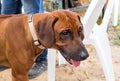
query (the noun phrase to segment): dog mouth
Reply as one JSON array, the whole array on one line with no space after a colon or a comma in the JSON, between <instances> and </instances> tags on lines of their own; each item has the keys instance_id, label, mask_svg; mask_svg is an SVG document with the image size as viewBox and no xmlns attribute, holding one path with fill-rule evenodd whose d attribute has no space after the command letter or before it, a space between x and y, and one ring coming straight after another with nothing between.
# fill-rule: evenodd
<instances>
[{"instance_id":1,"label":"dog mouth","mask_svg":"<svg viewBox=\"0 0 120 81\"><path fill-rule=\"evenodd\" d=\"M72 59L68 56L62 53L61 52L62 55L66 60L68 62L74 66L76 67L80 65L80 61L75 61L77 60Z\"/></svg>"},{"instance_id":2,"label":"dog mouth","mask_svg":"<svg viewBox=\"0 0 120 81\"><path fill-rule=\"evenodd\" d=\"M59 50L61 54L65 59L68 63L72 64L74 67L78 67L80 64L80 60L78 61L71 58L66 54L64 50L60 49Z\"/></svg>"}]
</instances>

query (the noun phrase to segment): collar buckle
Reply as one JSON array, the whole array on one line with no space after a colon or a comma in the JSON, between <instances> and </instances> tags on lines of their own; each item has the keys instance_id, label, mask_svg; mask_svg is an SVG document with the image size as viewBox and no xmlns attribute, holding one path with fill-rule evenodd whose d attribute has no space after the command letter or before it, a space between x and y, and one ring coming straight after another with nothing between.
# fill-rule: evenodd
<instances>
[{"instance_id":1,"label":"collar buckle","mask_svg":"<svg viewBox=\"0 0 120 81\"><path fill-rule=\"evenodd\" d=\"M39 41L37 36L35 30L32 20L33 15L32 13L29 17L28 22L30 31L33 38L34 44L35 45L39 47L41 49L45 49L45 47L40 44L40 41Z\"/></svg>"}]
</instances>

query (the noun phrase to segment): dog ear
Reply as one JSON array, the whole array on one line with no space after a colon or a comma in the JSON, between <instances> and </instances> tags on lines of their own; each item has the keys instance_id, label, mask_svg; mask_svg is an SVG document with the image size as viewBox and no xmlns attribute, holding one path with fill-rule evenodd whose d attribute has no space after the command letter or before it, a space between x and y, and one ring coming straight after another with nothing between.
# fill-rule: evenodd
<instances>
[{"instance_id":1,"label":"dog ear","mask_svg":"<svg viewBox=\"0 0 120 81\"><path fill-rule=\"evenodd\" d=\"M56 22L58 19L59 18L56 18L49 14L50 15L43 15L42 20L41 19L38 23L38 31L37 29L38 34L41 44L47 48L51 47L54 43L55 41L54 30L54 26Z\"/></svg>"}]
</instances>

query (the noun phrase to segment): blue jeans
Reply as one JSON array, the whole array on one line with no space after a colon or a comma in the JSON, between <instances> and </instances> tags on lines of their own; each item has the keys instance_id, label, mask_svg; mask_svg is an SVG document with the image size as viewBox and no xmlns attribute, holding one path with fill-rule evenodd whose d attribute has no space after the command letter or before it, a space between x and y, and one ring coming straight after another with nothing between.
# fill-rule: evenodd
<instances>
[{"instance_id":1,"label":"blue jeans","mask_svg":"<svg viewBox=\"0 0 120 81\"><path fill-rule=\"evenodd\" d=\"M4 14L20 14L22 11L22 4L23 6L25 15L26 14L32 14L39 13L39 0L8 0L10 1L6 0L2 0L3 4L2 2L2 8L1 13Z\"/></svg>"},{"instance_id":2,"label":"blue jeans","mask_svg":"<svg viewBox=\"0 0 120 81\"><path fill-rule=\"evenodd\" d=\"M26 14L32 14L39 13L39 6L42 6L40 5L39 4L39 0L2 0L2 3L1 14L18 14L22 13L22 4L23 6L25 15ZM46 59L47 55L47 51L48 51L46 48L42 54L38 56L37 60L43 59L42 60Z\"/></svg>"},{"instance_id":3,"label":"blue jeans","mask_svg":"<svg viewBox=\"0 0 120 81\"><path fill-rule=\"evenodd\" d=\"M2 3L1 14L19 14L23 11L21 11L22 5L21 0L8 0L10 1L6 0L2 0Z\"/></svg>"},{"instance_id":4,"label":"blue jeans","mask_svg":"<svg viewBox=\"0 0 120 81\"><path fill-rule=\"evenodd\" d=\"M24 13L28 14L32 14L39 13L39 0L21 0L24 10Z\"/></svg>"}]
</instances>

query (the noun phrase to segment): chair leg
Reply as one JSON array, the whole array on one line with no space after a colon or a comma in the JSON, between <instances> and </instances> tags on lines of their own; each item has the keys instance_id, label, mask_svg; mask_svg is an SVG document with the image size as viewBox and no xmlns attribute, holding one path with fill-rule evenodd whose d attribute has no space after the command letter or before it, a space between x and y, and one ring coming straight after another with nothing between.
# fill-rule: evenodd
<instances>
[{"instance_id":1,"label":"chair leg","mask_svg":"<svg viewBox=\"0 0 120 81\"><path fill-rule=\"evenodd\" d=\"M59 65L64 64L66 64L66 60L64 58L60 53L59 51L58 53Z\"/></svg>"},{"instance_id":2,"label":"chair leg","mask_svg":"<svg viewBox=\"0 0 120 81\"><path fill-rule=\"evenodd\" d=\"M117 26L118 22L118 18L119 8L119 3L120 1L119 0L115 0L114 6L113 9L113 16L112 20L113 22L113 26Z\"/></svg>"},{"instance_id":3,"label":"chair leg","mask_svg":"<svg viewBox=\"0 0 120 81\"><path fill-rule=\"evenodd\" d=\"M48 81L55 81L55 70L56 56L56 50L50 49L48 49L48 54L49 52L48 57Z\"/></svg>"},{"instance_id":4,"label":"chair leg","mask_svg":"<svg viewBox=\"0 0 120 81\"><path fill-rule=\"evenodd\" d=\"M109 43L107 35L107 33L103 33L105 34L101 33L104 35L102 35L102 40L100 35L100 37L98 37L94 38L93 45L95 46L97 53L99 59L103 69L105 75L106 81L115 81L114 73L113 69L112 60L110 49Z\"/></svg>"}]
</instances>

